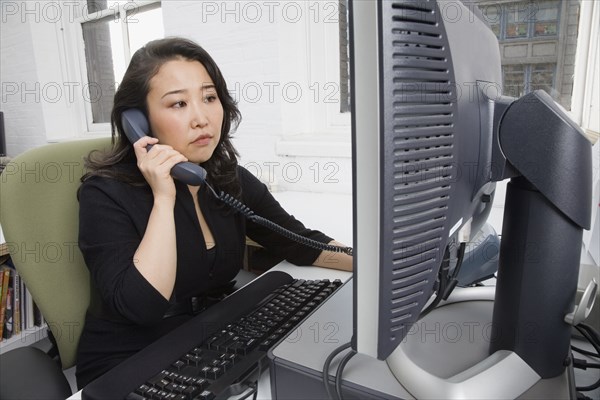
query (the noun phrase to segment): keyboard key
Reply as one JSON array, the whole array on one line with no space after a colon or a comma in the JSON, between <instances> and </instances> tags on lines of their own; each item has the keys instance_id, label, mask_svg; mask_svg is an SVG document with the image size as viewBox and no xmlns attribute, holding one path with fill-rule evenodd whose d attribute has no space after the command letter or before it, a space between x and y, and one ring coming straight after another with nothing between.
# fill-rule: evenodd
<instances>
[{"instance_id":1,"label":"keyboard key","mask_svg":"<svg viewBox=\"0 0 600 400\"><path fill-rule=\"evenodd\" d=\"M175 369L179 371L180 370L186 365L186 363L180 360L177 361L172 364L172 365Z\"/></svg>"},{"instance_id":2,"label":"keyboard key","mask_svg":"<svg viewBox=\"0 0 600 400\"><path fill-rule=\"evenodd\" d=\"M135 390L135 394L136 393L142 396L142 397L146 395L146 394L150 388L148 385L144 384L139 387L139 388Z\"/></svg>"},{"instance_id":3,"label":"keyboard key","mask_svg":"<svg viewBox=\"0 0 600 400\"><path fill-rule=\"evenodd\" d=\"M212 392L205 390L199 394L197 398L200 400L212 400L216 397L215 396Z\"/></svg>"},{"instance_id":4,"label":"keyboard key","mask_svg":"<svg viewBox=\"0 0 600 400\"><path fill-rule=\"evenodd\" d=\"M201 393L201 389L195 386L189 386L184 390L183 389L182 394L186 396L188 399L192 399L193 398L200 393Z\"/></svg>"}]
</instances>

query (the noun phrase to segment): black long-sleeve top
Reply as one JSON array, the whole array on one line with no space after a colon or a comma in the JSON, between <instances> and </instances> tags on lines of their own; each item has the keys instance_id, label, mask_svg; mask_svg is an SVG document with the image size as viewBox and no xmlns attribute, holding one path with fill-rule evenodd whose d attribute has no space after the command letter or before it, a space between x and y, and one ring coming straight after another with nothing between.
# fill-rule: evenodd
<instances>
[{"instance_id":1,"label":"black long-sleeve top","mask_svg":"<svg viewBox=\"0 0 600 400\"><path fill-rule=\"evenodd\" d=\"M175 181L177 192L174 214L177 246L177 269L175 285L171 299L167 300L141 275L133 263L133 257L143 237L153 204L153 196L149 186L135 186L109 178L93 177L82 184L79 194L80 210L79 245L92 278L92 301L79 344L77 364L77 386L82 387L117 364L189 319L190 315L162 318L170 305L194 296L199 296L225 285L232 280L242 267L246 235L276 255L298 265L311 265L317 258L320 252L298 244L246 219L225 206L204 186L198 192L199 205L216 242L213 254L209 256L194 206L192 195L185 184ZM244 168L237 167L242 190L242 201L257 214L299 234L321 242L328 242L332 239L320 232L308 229L280 206L263 184Z\"/></svg>"}]
</instances>

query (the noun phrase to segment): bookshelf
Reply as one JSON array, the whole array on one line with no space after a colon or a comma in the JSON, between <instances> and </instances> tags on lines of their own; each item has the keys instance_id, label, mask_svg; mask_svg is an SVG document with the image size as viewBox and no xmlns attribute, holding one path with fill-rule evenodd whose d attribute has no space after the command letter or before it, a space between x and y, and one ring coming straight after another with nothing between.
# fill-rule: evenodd
<instances>
[{"instance_id":1,"label":"bookshelf","mask_svg":"<svg viewBox=\"0 0 600 400\"><path fill-rule=\"evenodd\" d=\"M41 325L43 326L30 328L15 335L8 339L3 339L0 343L0 355L13 349L24 346L28 346L37 342L47 337L47 325Z\"/></svg>"},{"instance_id":2,"label":"bookshelf","mask_svg":"<svg viewBox=\"0 0 600 400\"><path fill-rule=\"evenodd\" d=\"M33 322L33 316L31 315L29 321L19 322L20 326L17 332L8 338L2 338L0 335L0 355L13 349L24 346L28 346L47 337L47 325L44 323L38 323L36 326ZM1 226L0 227L0 266L3 266L5 261L8 259L9 252L8 251L9 247L6 242ZM22 301L24 306L26 296L28 297L27 302L32 301L30 298L30 294L25 295L24 287L21 287L18 293L20 293L20 302ZM33 311L33 305L27 304L30 308L29 312ZM0 321L0 323L4 323L4 321Z\"/></svg>"}]
</instances>

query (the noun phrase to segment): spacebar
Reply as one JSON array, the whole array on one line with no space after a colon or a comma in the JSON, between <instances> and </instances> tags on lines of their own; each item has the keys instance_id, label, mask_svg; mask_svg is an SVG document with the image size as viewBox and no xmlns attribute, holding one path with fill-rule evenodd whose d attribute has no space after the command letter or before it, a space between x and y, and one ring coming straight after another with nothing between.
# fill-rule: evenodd
<instances>
[{"instance_id":1,"label":"spacebar","mask_svg":"<svg viewBox=\"0 0 600 400\"><path fill-rule=\"evenodd\" d=\"M115 399L123 399L147 380L169 366L173 362L188 351L201 343L213 333L230 323L249 313L264 299L282 285L292 282L293 278L286 273L279 271L271 271L263 275L208 309L175 329L124 361L86 386L82 392L82 399L86 400Z\"/></svg>"}]
</instances>

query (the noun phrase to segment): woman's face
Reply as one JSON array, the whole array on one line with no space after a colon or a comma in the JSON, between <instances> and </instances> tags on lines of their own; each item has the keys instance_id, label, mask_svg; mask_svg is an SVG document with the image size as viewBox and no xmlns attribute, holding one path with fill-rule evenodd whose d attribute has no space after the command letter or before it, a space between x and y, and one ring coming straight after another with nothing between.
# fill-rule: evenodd
<instances>
[{"instance_id":1,"label":"woman's face","mask_svg":"<svg viewBox=\"0 0 600 400\"><path fill-rule=\"evenodd\" d=\"M155 137L159 139L159 143L168 144L188 158L191 162L202 163L210 159L220 139L224 111L212 80L201 62L182 59L174 59L163 64L156 75L151 78L147 101L150 127Z\"/></svg>"}]
</instances>

